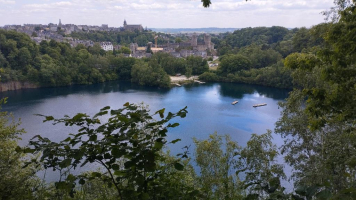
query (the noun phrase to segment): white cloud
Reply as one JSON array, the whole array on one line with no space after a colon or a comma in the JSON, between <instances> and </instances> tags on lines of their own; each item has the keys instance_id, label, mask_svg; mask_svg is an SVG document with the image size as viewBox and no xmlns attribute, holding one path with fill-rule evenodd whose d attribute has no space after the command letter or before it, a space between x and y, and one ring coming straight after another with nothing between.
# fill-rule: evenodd
<instances>
[{"instance_id":1,"label":"white cloud","mask_svg":"<svg viewBox=\"0 0 356 200\"><path fill-rule=\"evenodd\" d=\"M6 9L3 5L1 16L8 16L0 18L0 25L11 24L36 23L44 23L57 22L60 17L63 23L86 24L108 24L111 26L121 26L124 18L130 23L151 27L228 27L267 26L277 25L291 27L309 26L319 23L323 21L323 17L320 12L329 9L333 4L333 0L253 0L249 1L241 0L212 0L212 4L210 8L203 8L200 0L64 0L60 1L56 0L34 0L30 1L20 0L16 1L10 0L0 0L0 5L6 3Z\"/></svg>"},{"instance_id":2,"label":"white cloud","mask_svg":"<svg viewBox=\"0 0 356 200\"><path fill-rule=\"evenodd\" d=\"M10 0L0 0L0 4L14 4L17 2Z\"/></svg>"}]
</instances>

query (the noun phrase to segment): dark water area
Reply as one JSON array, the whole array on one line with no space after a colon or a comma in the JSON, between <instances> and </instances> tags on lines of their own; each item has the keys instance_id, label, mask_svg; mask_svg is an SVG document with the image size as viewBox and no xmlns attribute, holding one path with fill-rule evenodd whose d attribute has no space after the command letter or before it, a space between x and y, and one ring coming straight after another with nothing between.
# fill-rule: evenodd
<instances>
[{"instance_id":1,"label":"dark water area","mask_svg":"<svg viewBox=\"0 0 356 200\"><path fill-rule=\"evenodd\" d=\"M274 130L275 123L280 116L281 109L278 105L278 101L282 101L287 97L289 90L252 85L233 83L218 83L196 84L166 89L140 86L127 82L108 82L103 84L85 85L79 85L67 87L30 89L0 93L0 98L8 97L8 103L3 106L3 110L12 112L16 118L21 118L21 127L25 128L26 132L19 143L23 146L34 136L39 134L52 140L57 141L65 139L71 131L75 133L75 129L59 125L54 126L50 123L41 123L44 119L33 114L51 115L57 118L67 115L72 116L79 112L88 114L92 116L105 106L109 106L114 109L121 108L126 102L147 104L153 113L160 109L165 108L167 112L176 112L187 106L188 114L186 118L173 120L172 122L177 122L181 125L168 131L168 141L178 138L183 140L169 147L174 154L181 152L183 147L192 144L192 138L207 139L209 135L215 132L222 135L227 134L231 136L232 140L237 141L241 146L245 146L252 133L261 134L265 133L267 129ZM274 134L274 143L278 146L283 144L282 138ZM267 106L253 108L252 105L267 102ZM230 104L236 100L240 101L235 105Z\"/></svg>"}]
</instances>

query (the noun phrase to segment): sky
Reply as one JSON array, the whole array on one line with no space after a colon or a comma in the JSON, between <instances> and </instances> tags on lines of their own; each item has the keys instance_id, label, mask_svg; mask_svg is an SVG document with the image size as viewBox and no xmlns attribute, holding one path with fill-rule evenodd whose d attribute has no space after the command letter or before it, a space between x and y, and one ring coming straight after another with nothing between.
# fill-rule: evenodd
<instances>
[{"instance_id":1,"label":"sky","mask_svg":"<svg viewBox=\"0 0 356 200\"><path fill-rule=\"evenodd\" d=\"M153 28L205 28L209 27L228 28L239 28L264 26L268 27L273 26L283 26L288 28L301 27L309 27L324 22L324 17L320 12L330 9L333 5L333 0L253 0L249 1L241 0L212 0L212 5L208 8L203 8L202 4L200 0L0 0L0 26L12 24L39 24L58 23L59 19L65 24L88 25L96 25L107 24L111 27L119 27L123 25L124 18L130 24L140 24L144 27Z\"/></svg>"}]
</instances>

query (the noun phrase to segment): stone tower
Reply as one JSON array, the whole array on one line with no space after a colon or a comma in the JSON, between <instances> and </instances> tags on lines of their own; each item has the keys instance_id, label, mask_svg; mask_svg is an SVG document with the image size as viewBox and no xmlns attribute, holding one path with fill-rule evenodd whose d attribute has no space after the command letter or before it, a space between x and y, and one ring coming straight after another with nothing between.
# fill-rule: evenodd
<instances>
[{"instance_id":1,"label":"stone tower","mask_svg":"<svg viewBox=\"0 0 356 200\"><path fill-rule=\"evenodd\" d=\"M130 49L132 54L135 54L138 47L137 43L131 43L130 45Z\"/></svg>"},{"instance_id":2,"label":"stone tower","mask_svg":"<svg viewBox=\"0 0 356 200\"><path fill-rule=\"evenodd\" d=\"M194 33L191 40L191 46L193 47L197 47L197 35Z\"/></svg>"},{"instance_id":3,"label":"stone tower","mask_svg":"<svg viewBox=\"0 0 356 200\"><path fill-rule=\"evenodd\" d=\"M204 42L206 46L210 51L211 48L211 36L207 34L205 34L204 37Z\"/></svg>"},{"instance_id":4,"label":"stone tower","mask_svg":"<svg viewBox=\"0 0 356 200\"><path fill-rule=\"evenodd\" d=\"M59 22L58 27L61 28L62 28L61 18L60 20L59 18Z\"/></svg>"},{"instance_id":5,"label":"stone tower","mask_svg":"<svg viewBox=\"0 0 356 200\"><path fill-rule=\"evenodd\" d=\"M124 25L123 23L124 27L128 25L127 24L126 20L124 20Z\"/></svg>"}]
</instances>

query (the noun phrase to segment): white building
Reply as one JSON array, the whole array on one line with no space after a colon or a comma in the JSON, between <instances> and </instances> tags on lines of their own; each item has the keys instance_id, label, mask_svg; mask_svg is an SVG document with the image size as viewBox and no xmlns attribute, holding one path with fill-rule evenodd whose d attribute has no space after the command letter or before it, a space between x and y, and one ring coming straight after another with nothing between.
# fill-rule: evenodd
<instances>
[{"instance_id":1,"label":"white building","mask_svg":"<svg viewBox=\"0 0 356 200\"><path fill-rule=\"evenodd\" d=\"M102 49L106 51L113 51L113 44L110 42L101 42L100 44Z\"/></svg>"}]
</instances>

